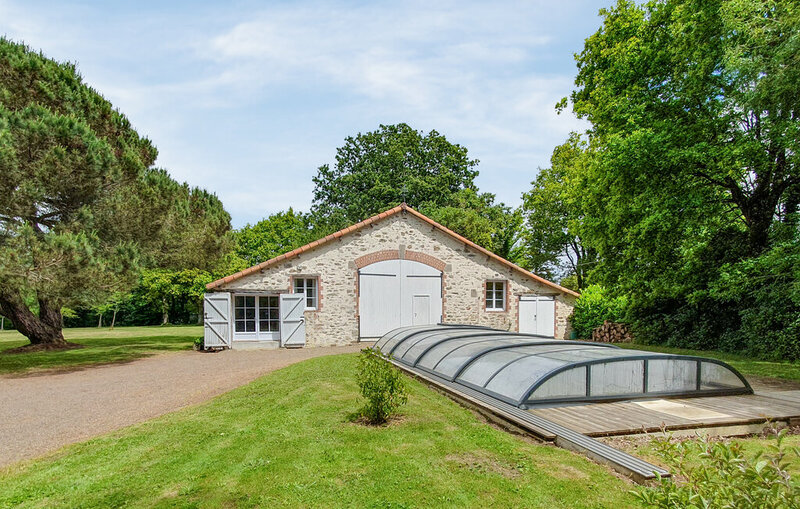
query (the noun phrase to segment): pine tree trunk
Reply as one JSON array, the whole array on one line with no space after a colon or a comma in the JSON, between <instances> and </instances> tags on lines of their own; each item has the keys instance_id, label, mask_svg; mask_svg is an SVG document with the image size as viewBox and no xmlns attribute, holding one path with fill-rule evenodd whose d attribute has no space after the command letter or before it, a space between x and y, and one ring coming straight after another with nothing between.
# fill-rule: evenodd
<instances>
[{"instance_id":1,"label":"pine tree trunk","mask_svg":"<svg viewBox=\"0 0 800 509\"><path fill-rule=\"evenodd\" d=\"M52 306L45 300L39 300L39 315L34 315L18 295L2 295L0 299L0 311L4 316L8 316L15 325L18 331L29 339L32 345L39 345L57 348L69 346L63 336L61 322L61 310Z\"/></svg>"}]
</instances>

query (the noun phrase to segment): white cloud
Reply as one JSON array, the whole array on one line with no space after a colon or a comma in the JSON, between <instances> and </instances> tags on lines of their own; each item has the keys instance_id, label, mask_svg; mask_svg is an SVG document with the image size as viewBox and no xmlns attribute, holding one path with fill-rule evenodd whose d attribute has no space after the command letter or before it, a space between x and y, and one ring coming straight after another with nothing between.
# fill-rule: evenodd
<instances>
[{"instance_id":1,"label":"white cloud","mask_svg":"<svg viewBox=\"0 0 800 509\"><path fill-rule=\"evenodd\" d=\"M160 150L159 162L177 177L218 192L238 225L291 205L305 209L311 204L311 178L320 164L330 162L345 136L376 128L379 123L407 122L418 129L436 129L481 159L480 187L513 204L535 175L536 166L546 166L553 147L583 124L567 113L557 117L553 105L572 89L573 66L554 66L551 59L571 60L573 48L564 50L564 36L581 19L578 14L595 10L594 2L555 4L548 2L341 3L331 2L275 3L257 7L202 5L187 7L145 4L131 12L115 12L108 4L61 4L37 8L34 0L22 3L0 1L0 32L23 39L59 59L77 60L88 81L130 117L136 128L153 139Z\"/></svg>"}]
</instances>

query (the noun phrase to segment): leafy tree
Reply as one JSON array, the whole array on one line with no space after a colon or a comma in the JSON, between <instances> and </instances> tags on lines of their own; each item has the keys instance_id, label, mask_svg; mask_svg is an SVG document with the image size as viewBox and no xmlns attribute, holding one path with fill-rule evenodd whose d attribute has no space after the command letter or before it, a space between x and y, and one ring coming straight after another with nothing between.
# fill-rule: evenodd
<instances>
[{"instance_id":1,"label":"leafy tree","mask_svg":"<svg viewBox=\"0 0 800 509\"><path fill-rule=\"evenodd\" d=\"M138 135L124 116L95 91L83 83L73 64L54 62L20 44L0 38L0 175L0 299L0 309L35 346L63 347L61 307L76 308L93 305L135 284L140 266L180 264L193 257L212 258L221 254L230 220L215 196L177 184L162 170L152 169L157 153L150 141ZM202 253L187 253L192 248Z\"/></svg>"},{"instance_id":2,"label":"leafy tree","mask_svg":"<svg viewBox=\"0 0 800 509\"><path fill-rule=\"evenodd\" d=\"M577 90L572 97L576 114L591 121L593 141L603 149L601 171L594 175L594 193L605 217L592 228L603 232L595 236L599 248L624 265L656 263L675 254L686 237L692 238L705 228L737 227L742 229L750 256L767 249L775 217L781 214L788 218L798 209L791 192L800 183L798 121L800 66L796 65L800 47L800 10L796 2L751 0L715 1L666 0L642 5L622 0L612 9L600 11L605 17L602 29L587 39L584 49L578 56ZM609 197L602 204L598 194Z\"/></svg>"},{"instance_id":3,"label":"leafy tree","mask_svg":"<svg viewBox=\"0 0 800 509\"><path fill-rule=\"evenodd\" d=\"M615 290L629 294L629 314L639 338L679 345L736 350L755 349L756 338L792 327L795 305L786 287L796 284L790 271L782 270L780 279L759 260L775 260L773 252L800 243L797 226L800 173L798 169L800 84L800 5L783 0L661 0L641 5L623 0L603 12L603 27L587 39L583 50L578 56L577 90L571 95L575 113L591 122L589 136L592 158L582 171L580 190L585 201L579 233L584 243L598 251L598 265L591 277ZM780 313L769 313L769 319L758 319L746 310L755 295L780 295ZM797 356L796 338L772 352ZM754 274L747 288L738 286L742 279L725 276L734 273Z\"/></svg>"},{"instance_id":4,"label":"leafy tree","mask_svg":"<svg viewBox=\"0 0 800 509\"><path fill-rule=\"evenodd\" d=\"M161 325L170 323L169 311L178 302L188 303L200 316L201 301L205 290L205 285L217 278L209 272L192 268L194 269L174 270L156 269L143 271L139 286L140 295L153 306L161 310Z\"/></svg>"},{"instance_id":5,"label":"leafy tree","mask_svg":"<svg viewBox=\"0 0 800 509\"><path fill-rule=\"evenodd\" d=\"M565 143L555 148L551 160L551 167L540 170L531 190L523 194L522 214L525 220L522 238L523 264L535 272L551 278L563 279L568 276L574 276L576 289L583 289L587 284L588 275L596 261L596 252L581 239L581 230L584 216L582 182L589 156L586 143L574 132Z\"/></svg>"},{"instance_id":6,"label":"leafy tree","mask_svg":"<svg viewBox=\"0 0 800 509\"><path fill-rule=\"evenodd\" d=\"M450 204L441 206L431 203L421 205L421 211L430 218L481 246L511 261L519 261L521 252L519 242L522 217L519 210L513 210L502 203L494 203L495 197L492 193L478 193L470 188L453 193Z\"/></svg>"},{"instance_id":7,"label":"leafy tree","mask_svg":"<svg viewBox=\"0 0 800 509\"><path fill-rule=\"evenodd\" d=\"M312 212L316 226L326 231L333 231L381 212L404 201L415 208L425 204L440 206L450 205L453 194L464 189L476 190L474 180L478 173L475 168L479 161L469 159L466 148L449 142L444 136L433 130L426 134L402 123L395 125L381 125L378 130L346 138L344 146L337 149L336 164L332 167L326 164L320 167L313 181L315 185Z\"/></svg>"},{"instance_id":8,"label":"leafy tree","mask_svg":"<svg viewBox=\"0 0 800 509\"><path fill-rule=\"evenodd\" d=\"M316 237L313 231L309 215L300 212L296 212L291 208L287 211L273 214L253 225L248 225L235 232L235 253L251 266L267 260L313 241Z\"/></svg>"}]
</instances>

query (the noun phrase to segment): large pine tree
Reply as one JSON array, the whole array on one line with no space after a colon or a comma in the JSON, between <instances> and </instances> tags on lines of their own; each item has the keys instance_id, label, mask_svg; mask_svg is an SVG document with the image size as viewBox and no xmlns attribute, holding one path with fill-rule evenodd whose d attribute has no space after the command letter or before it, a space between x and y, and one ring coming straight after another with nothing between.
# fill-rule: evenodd
<instances>
[{"instance_id":1,"label":"large pine tree","mask_svg":"<svg viewBox=\"0 0 800 509\"><path fill-rule=\"evenodd\" d=\"M158 153L152 143L134 130L128 120L97 92L85 84L73 64L55 62L23 45L0 38L0 314L10 318L21 333L28 337L33 345L50 348L67 347L62 332L61 308L87 306L135 283L140 268L147 265L170 266L194 255L213 259L221 250L231 220L215 196L174 182L165 171L152 168Z\"/></svg>"}]
</instances>

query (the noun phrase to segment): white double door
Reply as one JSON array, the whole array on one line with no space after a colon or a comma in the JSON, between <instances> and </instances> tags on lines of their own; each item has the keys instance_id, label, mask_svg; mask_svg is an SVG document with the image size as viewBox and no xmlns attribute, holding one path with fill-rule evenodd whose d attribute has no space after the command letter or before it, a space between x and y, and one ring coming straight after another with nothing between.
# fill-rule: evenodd
<instances>
[{"instance_id":1,"label":"white double door","mask_svg":"<svg viewBox=\"0 0 800 509\"><path fill-rule=\"evenodd\" d=\"M359 320L361 338L376 338L395 328L403 326L433 324L440 323L442 318L442 275L440 271L419 262L408 260L387 260L372 264L359 270Z\"/></svg>"},{"instance_id":2,"label":"white double door","mask_svg":"<svg viewBox=\"0 0 800 509\"><path fill-rule=\"evenodd\" d=\"M521 295L519 303L519 332L534 334L550 337L554 337L555 333L555 298L551 296Z\"/></svg>"}]
</instances>

